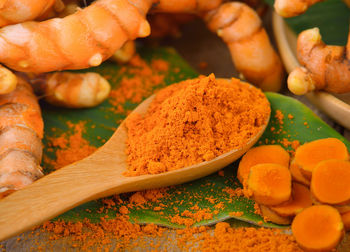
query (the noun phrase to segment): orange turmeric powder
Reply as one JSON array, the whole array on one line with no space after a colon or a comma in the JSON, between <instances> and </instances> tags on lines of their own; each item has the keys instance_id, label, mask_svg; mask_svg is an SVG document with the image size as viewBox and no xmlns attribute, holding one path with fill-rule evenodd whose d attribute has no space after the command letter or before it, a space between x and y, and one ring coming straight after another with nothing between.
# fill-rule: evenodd
<instances>
[{"instance_id":1,"label":"orange turmeric powder","mask_svg":"<svg viewBox=\"0 0 350 252\"><path fill-rule=\"evenodd\" d=\"M177 169L212 159L232 149L238 149L245 145L261 128L265 124L270 112L269 102L261 91L236 79L228 80L216 79L213 74L208 77L203 77L178 83L161 90L156 96L150 106L144 118L140 115L136 114L128 118L125 125L128 129L127 150L129 170L125 175L132 176L147 174L154 174Z\"/></svg>"},{"instance_id":2,"label":"orange turmeric powder","mask_svg":"<svg viewBox=\"0 0 350 252\"><path fill-rule=\"evenodd\" d=\"M90 145L88 141L84 139L82 134L86 131L84 127L85 123L83 121L76 124L70 122L66 122L69 128L73 129L74 133L70 134L66 132L58 137L53 137L48 139L49 141L49 147L55 147L59 148L55 152L56 160L52 160L47 156L44 157L45 162L52 165L54 169L58 169L77 161L78 161L88 156L94 152L97 148Z\"/></svg>"}]
</instances>

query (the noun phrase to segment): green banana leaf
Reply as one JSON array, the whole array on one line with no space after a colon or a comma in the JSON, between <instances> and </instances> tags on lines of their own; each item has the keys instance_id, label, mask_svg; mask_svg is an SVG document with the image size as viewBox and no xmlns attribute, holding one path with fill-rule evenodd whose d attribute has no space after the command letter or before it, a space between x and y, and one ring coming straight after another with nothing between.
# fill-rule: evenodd
<instances>
[{"instance_id":1,"label":"green banana leaf","mask_svg":"<svg viewBox=\"0 0 350 252\"><path fill-rule=\"evenodd\" d=\"M350 10L345 3L341 0L326 0L316 4L312 6L303 14L299 16L285 19L288 24L297 34L304 30L315 27L319 27L323 39L327 44L336 45L346 45L349 28ZM268 4L272 6L275 0L265 0Z\"/></svg>"},{"instance_id":2,"label":"green banana leaf","mask_svg":"<svg viewBox=\"0 0 350 252\"><path fill-rule=\"evenodd\" d=\"M131 221L139 223L154 223L165 226L179 228L184 226L172 222L171 218L187 210L195 212L192 207L196 206L200 209L206 209L207 213L213 213L210 219L197 221L194 225L208 225L231 218L235 218L250 223L267 227L284 227L264 222L262 218L254 212L254 202L243 197L232 197L226 189L242 187L236 178L237 161L224 169L222 174L217 173L189 183L168 188L166 197L160 198L158 202L149 202L141 207L129 207L129 216ZM350 143L334 130L326 124L304 105L294 99L274 93L265 93L271 104L272 112L271 119L267 129L258 144L273 143L281 143L284 139L297 140L301 143L321 138L334 137L341 139L350 150ZM74 123L85 122L86 131L83 136L92 145L98 147L113 134L114 129L118 127L117 121L126 116L111 111L112 106L107 100L96 108L75 110L58 108L43 104L43 115L45 123L45 136L44 145L49 146L50 138L58 136L64 132L73 130L67 126L67 121ZM164 81L166 85L188 78L196 77L197 73L172 49L168 48L153 49L147 48L140 48L139 53L148 63L153 59L162 59L168 61L170 65L169 70L165 74ZM69 221L75 221L87 218L93 222L97 222L106 215L113 218L124 203L115 205L115 209L108 209L108 213L99 211L104 204L101 200L89 202L67 212L57 218ZM125 68L132 69L132 65L120 67L113 63L106 62L98 68L89 69L112 77L110 82L114 89L118 88L121 77L126 74ZM45 148L45 156L55 159L55 151L58 147ZM275 115L278 109L284 116L284 123L280 124ZM138 105L127 101L124 105L126 109L131 109ZM43 162L47 173L52 171L50 162ZM127 199L131 194L122 194L121 199ZM155 211L154 208L161 206L161 211ZM237 211L241 214L233 216Z\"/></svg>"}]
</instances>

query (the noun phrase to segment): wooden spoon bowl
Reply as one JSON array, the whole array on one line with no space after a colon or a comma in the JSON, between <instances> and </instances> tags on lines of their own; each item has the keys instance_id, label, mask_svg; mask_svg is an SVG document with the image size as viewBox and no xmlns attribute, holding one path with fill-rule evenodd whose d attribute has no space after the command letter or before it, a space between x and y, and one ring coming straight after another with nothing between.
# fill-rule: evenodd
<instances>
[{"instance_id":1,"label":"wooden spoon bowl","mask_svg":"<svg viewBox=\"0 0 350 252\"><path fill-rule=\"evenodd\" d=\"M119 127L108 141L100 148L96 152L84 159L60 169L42 178L30 185L12 194L0 201L0 240L3 240L27 230L34 226L51 219L68 210L88 201L106 196L128 192L162 187L184 183L193 180L206 176L217 171L238 159L250 148L254 145L263 133L270 119L268 118L260 131L248 141L244 147L232 150L211 160L180 169L154 175L147 175L128 177L123 175L127 168L125 149L126 147L127 131L124 121ZM132 113L144 114L147 110L155 95L153 95L140 104Z\"/></svg>"}]
</instances>

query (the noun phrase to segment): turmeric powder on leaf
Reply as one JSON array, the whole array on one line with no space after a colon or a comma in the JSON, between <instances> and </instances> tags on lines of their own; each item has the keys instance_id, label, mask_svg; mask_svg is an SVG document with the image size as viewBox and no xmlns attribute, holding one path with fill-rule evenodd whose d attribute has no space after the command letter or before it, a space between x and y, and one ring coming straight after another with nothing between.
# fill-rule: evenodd
<instances>
[{"instance_id":1,"label":"turmeric powder on leaf","mask_svg":"<svg viewBox=\"0 0 350 252\"><path fill-rule=\"evenodd\" d=\"M218 79L212 74L208 77L202 77L177 83L158 92L144 117L138 114L129 117L125 123L128 130L127 149L127 162L130 170L125 175L132 176L160 173L181 168L212 159L233 149L238 149L244 146L253 136L259 132L269 118L270 110L269 102L260 90L237 79L228 80Z\"/></svg>"}]
</instances>

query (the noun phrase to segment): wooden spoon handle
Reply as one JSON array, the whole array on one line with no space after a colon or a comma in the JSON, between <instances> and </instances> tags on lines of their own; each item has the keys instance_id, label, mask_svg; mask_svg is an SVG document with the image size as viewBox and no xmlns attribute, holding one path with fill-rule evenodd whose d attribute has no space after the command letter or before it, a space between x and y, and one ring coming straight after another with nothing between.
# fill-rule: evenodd
<instances>
[{"instance_id":1,"label":"wooden spoon handle","mask_svg":"<svg viewBox=\"0 0 350 252\"><path fill-rule=\"evenodd\" d=\"M122 185L125 180L121 179L120 172L116 167L106 166L106 161L87 158L81 161L65 167L42 178L30 185L8 196L0 201L0 241L27 230L72 208L90 200L110 194L111 188L113 192L118 192L118 186Z\"/></svg>"}]
</instances>

